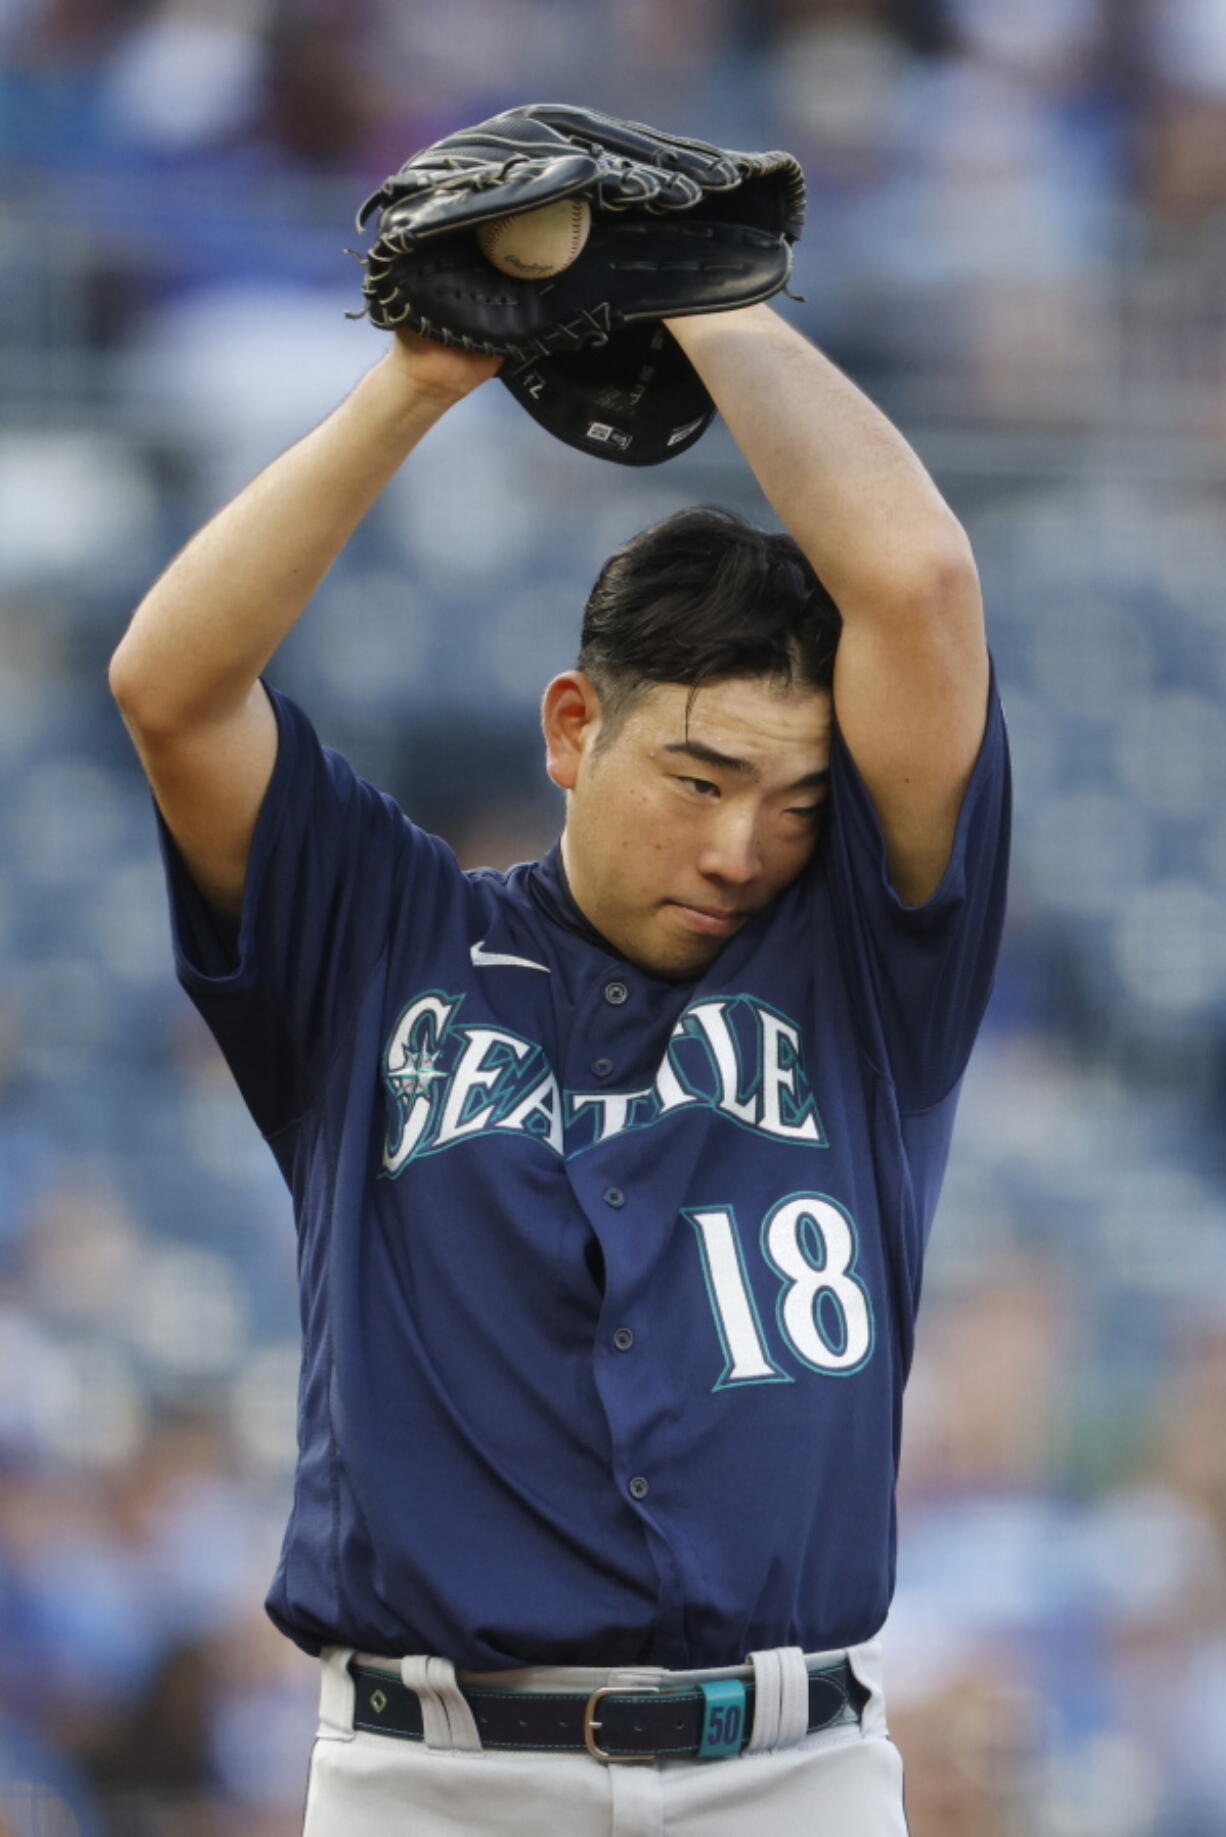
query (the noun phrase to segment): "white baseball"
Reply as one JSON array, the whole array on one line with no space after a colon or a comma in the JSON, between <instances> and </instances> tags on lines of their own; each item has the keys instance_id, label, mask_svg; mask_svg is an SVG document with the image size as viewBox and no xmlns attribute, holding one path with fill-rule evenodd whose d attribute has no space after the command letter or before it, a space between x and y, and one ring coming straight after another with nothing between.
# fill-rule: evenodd
<instances>
[{"instance_id":1,"label":"white baseball","mask_svg":"<svg viewBox=\"0 0 1226 1837\"><path fill-rule=\"evenodd\" d=\"M587 200L574 196L549 203L536 209L503 217L477 227L478 243L487 259L504 274L520 278L543 279L560 273L572 264L586 244L591 224L591 213Z\"/></svg>"}]
</instances>

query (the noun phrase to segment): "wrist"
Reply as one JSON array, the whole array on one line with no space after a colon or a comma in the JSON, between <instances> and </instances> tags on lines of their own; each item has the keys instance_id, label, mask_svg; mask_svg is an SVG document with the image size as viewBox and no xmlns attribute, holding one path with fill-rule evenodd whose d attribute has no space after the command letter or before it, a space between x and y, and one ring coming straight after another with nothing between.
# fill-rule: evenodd
<instances>
[{"instance_id":1,"label":"wrist","mask_svg":"<svg viewBox=\"0 0 1226 1837\"><path fill-rule=\"evenodd\" d=\"M389 349L373 368L372 374L387 397L406 413L427 412L435 415L440 414L463 398L467 390L454 381L422 374L394 339Z\"/></svg>"},{"instance_id":2,"label":"wrist","mask_svg":"<svg viewBox=\"0 0 1226 1837\"><path fill-rule=\"evenodd\" d=\"M664 325L683 348L707 341L713 336L741 335L745 333L763 331L777 322L777 316L765 302L716 312L693 314L663 319Z\"/></svg>"}]
</instances>

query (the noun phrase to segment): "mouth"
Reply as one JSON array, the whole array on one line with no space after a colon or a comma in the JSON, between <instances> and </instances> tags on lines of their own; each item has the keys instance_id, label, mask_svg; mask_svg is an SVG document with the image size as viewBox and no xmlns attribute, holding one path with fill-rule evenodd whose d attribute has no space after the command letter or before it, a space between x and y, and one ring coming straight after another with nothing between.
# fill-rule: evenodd
<instances>
[{"instance_id":1,"label":"mouth","mask_svg":"<svg viewBox=\"0 0 1226 1837\"><path fill-rule=\"evenodd\" d=\"M729 936L743 924L748 914L744 911L721 908L707 908L690 905L679 901L668 902L693 929L710 935Z\"/></svg>"}]
</instances>

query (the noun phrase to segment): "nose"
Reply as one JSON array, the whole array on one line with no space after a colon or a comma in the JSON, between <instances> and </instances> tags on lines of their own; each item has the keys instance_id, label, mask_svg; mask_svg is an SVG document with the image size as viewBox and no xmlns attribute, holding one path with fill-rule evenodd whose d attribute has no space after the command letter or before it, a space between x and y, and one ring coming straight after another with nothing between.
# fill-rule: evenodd
<instances>
[{"instance_id":1,"label":"nose","mask_svg":"<svg viewBox=\"0 0 1226 1837\"><path fill-rule=\"evenodd\" d=\"M733 886L743 886L753 881L761 873L762 861L758 832L754 812L745 809L737 810L729 804L712 814L713 819L703 839L698 862L700 870L707 878Z\"/></svg>"}]
</instances>

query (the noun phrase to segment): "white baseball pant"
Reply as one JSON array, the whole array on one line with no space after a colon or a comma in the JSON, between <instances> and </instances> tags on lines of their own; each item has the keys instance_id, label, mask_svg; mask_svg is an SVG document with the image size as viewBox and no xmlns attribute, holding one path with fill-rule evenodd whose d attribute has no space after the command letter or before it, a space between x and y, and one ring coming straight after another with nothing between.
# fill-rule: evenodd
<instances>
[{"instance_id":1,"label":"white baseball pant","mask_svg":"<svg viewBox=\"0 0 1226 1837\"><path fill-rule=\"evenodd\" d=\"M797 1646L753 1655L751 1664L722 1670L672 1671L651 1667L605 1669L544 1667L494 1673L459 1672L444 1658L417 1656L398 1661L360 1656L360 1663L384 1668L417 1691L423 1709L424 1740L403 1739L354 1728L354 1684L347 1668L352 1650L332 1647L323 1653L320 1719L309 1770L304 1837L907 1837L900 1755L888 1736L880 1675L880 1646L876 1640L846 1651L853 1670L870 1694L859 1725L847 1724L807 1735L807 1664L834 1663L840 1653L804 1655ZM483 1749L470 1708L458 1689L458 1682L537 1690L592 1690L602 1685L684 1684L729 1677L755 1678L754 1735L746 1750L733 1758L607 1764L585 1754Z\"/></svg>"}]
</instances>

